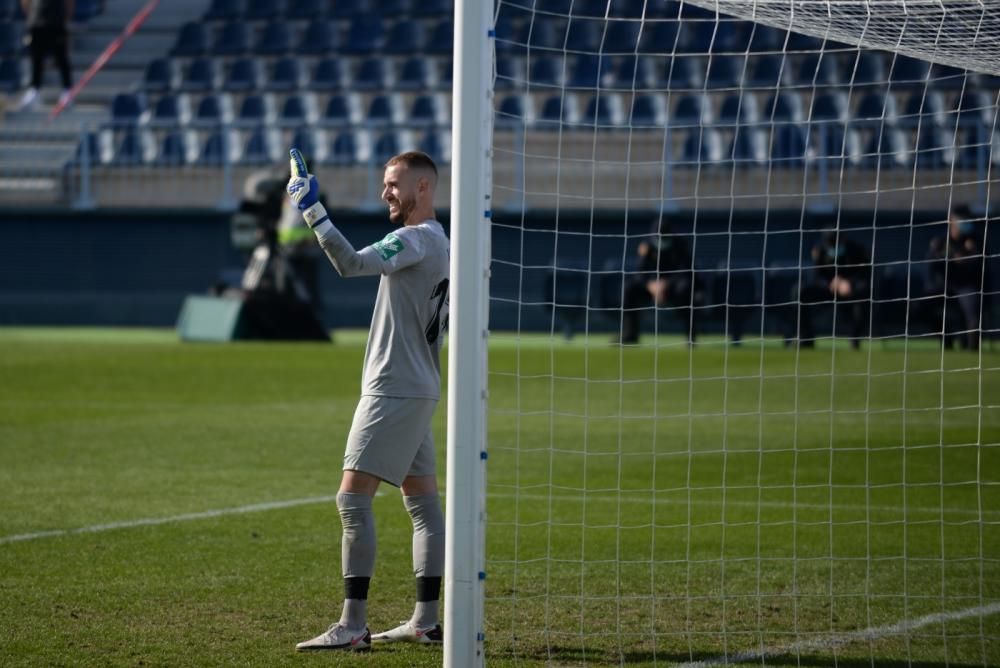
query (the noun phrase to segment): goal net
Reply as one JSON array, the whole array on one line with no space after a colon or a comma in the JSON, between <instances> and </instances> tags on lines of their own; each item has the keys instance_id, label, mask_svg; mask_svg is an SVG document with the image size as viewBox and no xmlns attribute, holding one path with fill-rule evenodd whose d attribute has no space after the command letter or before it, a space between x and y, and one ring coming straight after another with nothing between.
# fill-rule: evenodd
<instances>
[{"instance_id":1,"label":"goal net","mask_svg":"<svg viewBox=\"0 0 1000 668\"><path fill-rule=\"evenodd\" d=\"M1000 6L990 2L828 1L496 0L493 116L487 505L484 632L487 660L504 665L879 665L996 665L1000 660L1000 355L996 349L999 266L990 215L995 208Z\"/></svg>"}]
</instances>

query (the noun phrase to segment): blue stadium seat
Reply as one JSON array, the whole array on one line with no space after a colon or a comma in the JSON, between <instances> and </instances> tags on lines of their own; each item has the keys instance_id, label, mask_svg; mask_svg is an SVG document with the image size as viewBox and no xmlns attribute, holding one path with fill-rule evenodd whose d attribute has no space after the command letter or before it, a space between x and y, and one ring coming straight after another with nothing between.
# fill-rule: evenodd
<instances>
[{"instance_id":1,"label":"blue stadium seat","mask_svg":"<svg viewBox=\"0 0 1000 668\"><path fill-rule=\"evenodd\" d=\"M414 3L414 14L417 16L449 16L453 14L454 8L452 0L421 0Z\"/></svg>"},{"instance_id":2,"label":"blue stadium seat","mask_svg":"<svg viewBox=\"0 0 1000 668\"><path fill-rule=\"evenodd\" d=\"M229 97L225 95L210 94L201 98L196 107L191 123L199 127L212 127L231 122L232 116L231 102Z\"/></svg>"},{"instance_id":3,"label":"blue stadium seat","mask_svg":"<svg viewBox=\"0 0 1000 668\"><path fill-rule=\"evenodd\" d=\"M495 38L495 49L498 56L498 62L506 56L522 51L523 49L522 45L516 43L515 34L515 21L511 18L510 13L501 11L496 17L494 26Z\"/></svg>"},{"instance_id":4,"label":"blue stadium seat","mask_svg":"<svg viewBox=\"0 0 1000 668\"><path fill-rule=\"evenodd\" d=\"M779 90L769 98L765 104L762 117L765 122L769 120L774 123L801 122L803 117L802 101L798 94L789 90Z\"/></svg>"},{"instance_id":5,"label":"blue stadium seat","mask_svg":"<svg viewBox=\"0 0 1000 668\"><path fill-rule=\"evenodd\" d=\"M178 86L178 80L177 71L173 61L168 58L153 58L147 65L145 69L141 86L143 91L147 93L160 93L172 90Z\"/></svg>"},{"instance_id":6,"label":"blue stadium seat","mask_svg":"<svg viewBox=\"0 0 1000 668\"><path fill-rule=\"evenodd\" d=\"M336 19L352 19L359 16L365 16L374 14L377 10L376 5L378 0L328 0L327 5L326 13L328 17Z\"/></svg>"},{"instance_id":7,"label":"blue stadium seat","mask_svg":"<svg viewBox=\"0 0 1000 668\"><path fill-rule=\"evenodd\" d=\"M882 54L877 52L861 50L857 52L856 59L845 59L845 69L842 80L854 86L873 84L884 84L887 79L885 60Z\"/></svg>"},{"instance_id":8,"label":"blue stadium seat","mask_svg":"<svg viewBox=\"0 0 1000 668\"><path fill-rule=\"evenodd\" d=\"M206 21L228 21L238 19L242 17L244 9L243 0L212 0L203 17Z\"/></svg>"},{"instance_id":9,"label":"blue stadium seat","mask_svg":"<svg viewBox=\"0 0 1000 668\"><path fill-rule=\"evenodd\" d=\"M682 151L678 165L684 167L710 166L720 163L723 158L721 139L715 130L707 128L692 127L686 131L686 137L682 146Z\"/></svg>"},{"instance_id":10,"label":"blue stadium seat","mask_svg":"<svg viewBox=\"0 0 1000 668\"><path fill-rule=\"evenodd\" d=\"M565 49L570 52L597 52L600 46L604 29L604 22L596 19L580 17L572 17L568 23L565 40Z\"/></svg>"},{"instance_id":11,"label":"blue stadium seat","mask_svg":"<svg viewBox=\"0 0 1000 668\"><path fill-rule=\"evenodd\" d=\"M521 93L514 93L500 99L495 116L495 124L498 129L508 129L530 127L534 121L534 116L531 96Z\"/></svg>"},{"instance_id":12,"label":"blue stadium seat","mask_svg":"<svg viewBox=\"0 0 1000 668\"><path fill-rule=\"evenodd\" d=\"M984 91L979 89L968 87L956 99L953 108L953 123L957 123L959 127L966 128L980 125L992 127L996 116L996 108L993 102L993 98Z\"/></svg>"},{"instance_id":13,"label":"blue stadium seat","mask_svg":"<svg viewBox=\"0 0 1000 668\"><path fill-rule=\"evenodd\" d=\"M184 166L193 160L193 139L187 130L175 129L168 132L161 138L157 152L152 162L158 166Z\"/></svg>"},{"instance_id":14,"label":"blue stadium seat","mask_svg":"<svg viewBox=\"0 0 1000 668\"><path fill-rule=\"evenodd\" d=\"M789 31L786 49L789 52L798 52L803 53L820 51L825 48L825 42L823 39L795 31Z\"/></svg>"},{"instance_id":15,"label":"blue stadium seat","mask_svg":"<svg viewBox=\"0 0 1000 668\"><path fill-rule=\"evenodd\" d=\"M603 92L590 98L581 117L581 122L586 125L604 128L624 126L625 118L621 96L615 93Z\"/></svg>"},{"instance_id":16,"label":"blue stadium seat","mask_svg":"<svg viewBox=\"0 0 1000 668\"><path fill-rule=\"evenodd\" d=\"M910 94L904 106L903 112L899 117L899 124L904 127L915 127L919 125L943 125L947 117L947 112L943 92L922 87Z\"/></svg>"},{"instance_id":17,"label":"blue stadium seat","mask_svg":"<svg viewBox=\"0 0 1000 668\"><path fill-rule=\"evenodd\" d=\"M287 142L287 146L298 148L305 159L307 164L311 165L316 164L324 164L326 155L325 134L323 130L315 130L310 127L299 127L293 133L291 139Z\"/></svg>"},{"instance_id":18,"label":"blue stadium seat","mask_svg":"<svg viewBox=\"0 0 1000 668\"><path fill-rule=\"evenodd\" d=\"M446 126L449 119L449 110L446 98L441 94L422 94L415 97L411 105L407 123L412 126Z\"/></svg>"},{"instance_id":19,"label":"blue stadium seat","mask_svg":"<svg viewBox=\"0 0 1000 668\"><path fill-rule=\"evenodd\" d=\"M149 143L149 135L133 127L114 133L117 135L110 163L115 166L136 166L147 162L151 154Z\"/></svg>"},{"instance_id":20,"label":"blue stadium seat","mask_svg":"<svg viewBox=\"0 0 1000 668\"><path fill-rule=\"evenodd\" d=\"M374 160L378 163L383 163L392 157L411 147L403 148L407 145L402 138L400 130L387 130L378 135L374 141L372 150Z\"/></svg>"},{"instance_id":21,"label":"blue stadium seat","mask_svg":"<svg viewBox=\"0 0 1000 668\"><path fill-rule=\"evenodd\" d=\"M651 90L657 88L657 83L652 61L649 57L641 56L624 56L614 68L607 83L609 87L624 90Z\"/></svg>"},{"instance_id":22,"label":"blue stadium seat","mask_svg":"<svg viewBox=\"0 0 1000 668\"><path fill-rule=\"evenodd\" d=\"M924 123L919 126L914 133L914 164L917 169L938 169L950 167L955 160L956 155L954 131L929 123Z\"/></svg>"},{"instance_id":23,"label":"blue stadium seat","mask_svg":"<svg viewBox=\"0 0 1000 668\"><path fill-rule=\"evenodd\" d=\"M339 46L338 32L333 24L326 20L316 19L308 22L300 37L296 51L299 55L310 55L325 56L336 51Z\"/></svg>"},{"instance_id":24,"label":"blue stadium seat","mask_svg":"<svg viewBox=\"0 0 1000 668\"><path fill-rule=\"evenodd\" d=\"M969 73L965 70L952 66L936 63L932 65L927 81L937 89L950 90L962 90L967 88Z\"/></svg>"},{"instance_id":25,"label":"blue stadium seat","mask_svg":"<svg viewBox=\"0 0 1000 668\"><path fill-rule=\"evenodd\" d=\"M240 156L239 163L243 165L262 166L274 164L277 160L279 153L276 140L271 130L262 126L249 130L243 140L243 149Z\"/></svg>"},{"instance_id":26,"label":"blue stadium seat","mask_svg":"<svg viewBox=\"0 0 1000 668\"><path fill-rule=\"evenodd\" d=\"M409 0L379 0L379 10L386 16L407 16L411 14L413 10L413 3Z\"/></svg>"},{"instance_id":27,"label":"blue stadium seat","mask_svg":"<svg viewBox=\"0 0 1000 668\"><path fill-rule=\"evenodd\" d=\"M752 32L743 21L734 20L724 16L720 16L711 39L711 52L716 55L723 54L742 54L748 51L750 39Z\"/></svg>"},{"instance_id":28,"label":"blue stadium seat","mask_svg":"<svg viewBox=\"0 0 1000 668\"><path fill-rule=\"evenodd\" d=\"M247 25L240 21L233 21L223 24L216 34L212 46L212 54L219 56L230 56L241 55L247 52L249 42Z\"/></svg>"},{"instance_id":29,"label":"blue stadium seat","mask_svg":"<svg viewBox=\"0 0 1000 668\"><path fill-rule=\"evenodd\" d=\"M832 121L828 122L810 123L811 132L809 138L810 151L817 161L824 163L830 170L836 172L846 167L853 167L859 165L861 161L860 138L857 131L840 122Z\"/></svg>"},{"instance_id":30,"label":"blue stadium seat","mask_svg":"<svg viewBox=\"0 0 1000 668\"><path fill-rule=\"evenodd\" d=\"M303 20L316 21L327 16L327 0L295 0L286 4L284 15L287 19L294 20Z\"/></svg>"},{"instance_id":31,"label":"blue stadium seat","mask_svg":"<svg viewBox=\"0 0 1000 668\"><path fill-rule=\"evenodd\" d=\"M631 102L631 114L629 125L634 128L660 128L667 124L666 106L663 95L654 93L634 95Z\"/></svg>"},{"instance_id":32,"label":"blue stadium seat","mask_svg":"<svg viewBox=\"0 0 1000 668\"><path fill-rule=\"evenodd\" d=\"M207 134L202 143L197 162L205 166L218 166L224 163L234 163L239 152L239 144L232 130L224 129L217 129Z\"/></svg>"},{"instance_id":33,"label":"blue stadium seat","mask_svg":"<svg viewBox=\"0 0 1000 668\"><path fill-rule=\"evenodd\" d=\"M886 124L895 125L898 116L895 97L882 89L876 88L862 96L852 116L855 123L864 126L872 126Z\"/></svg>"},{"instance_id":34,"label":"blue stadium seat","mask_svg":"<svg viewBox=\"0 0 1000 668\"><path fill-rule=\"evenodd\" d=\"M532 86L561 87L563 82L563 69L561 60L551 56L540 56L533 57L528 76L528 81Z\"/></svg>"},{"instance_id":35,"label":"blue stadium seat","mask_svg":"<svg viewBox=\"0 0 1000 668\"><path fill-rule=\"evenodd\" d=\"M868 143L864 162L865 166L882 169L888 169L904 167L908 166L910 158L906 140L902 132L894 128L886 126L875 127Z\"/></svg>"},{"instance_id":36,"label":"blue stadium seat","mask_svg":"<svg viewBox=\"0 0 1000 668\"><path fill-rule=\"evenodd\" d=\"M399 19L390 29L381 52L396 55L409 55L415 53L419 53L424 50L424 37L423 26L420 22L410 19Z\"/></svg>"},{"instance_id":37,"label":"blue stadium seat","mask_svg":"<svg viewBox=\"0 0 1000 668\"><path fill-rule=\"evenodd\" d=\"M710 123L712 119L710 103L705 95L701 93L681 96L677 101L673 114L669 117L669 121L674 127L697 126Z\"/></svg>"},{"instance_id":38,"label":"blue stadium seat","mask_svg":"<svg viewBox=\"0 0 1000 668\"><path fill-rule=\"evenodd\" d=\"M74 4L72 20L77 23L84 23L101 14L104 9L103 5L105 0L76 0Z\"/></svg>"},{"instance_id":39,"label":"blue stadium seat","mask_svg":"<svg viewBox=\"0 0 1000 668\"><path fill-rule=\"evenodd\" d=\"M569 79L568 86L573 88L593 90L603 87L603 83L610 78L612 61L609 57L590 54L581 54L575 57Z\"/></svg>"},{"instance_id":40,"label":"blue stadium seat","mask_svg":"<svg viewBox=\"0 0 1000 668\"><path fill-rule=\"evenodd\" d=\"M976 169L981 179L986 177L985 171L991 167L995 169L997 160L996 147L997 143L995 133L991 131L991 126L975 125L958 131L960 139L956 147L956 167L964 169Z\"/></svg>"},{"instance_id":41,"label":"blue stadium seat","mask_svg":"<svg viewBox=\"0 0 1000 668\"><path fill-rule=\"evenodd\" d=\"M675 56L666 60L662 77L658 82L660 86L675 91L692 91L704 89L705 62L701 56Z\"/></svg>"},{"instance_id":42,"label":"blue stadium seat","mask_svg":"<svg viewBox=\"0 0 1000 668\"><path fill-rule=\"evenodd\" d=\"M787 36L787 31L762 24L756 23L752 25L752 33L749 38L748 51L753 54L769 54L783 53Z\"/></svg>"},{"instance_id":43,"label":"blue stadium seat","mask_svg":"<svg viewBox=\"0 0 1000 668\"><path fill-rule=\"evenodd\" d=\"M766 54L752 57L748 65L748 72L743 84L748 87L772 90L779 87L792 85L790 73L791 63L782 55Z\"/></svg>"},{"instance_id":44,"label":"blue stadium seat","mask_svg":"<svg viewBox=\"0 0 1000 668\"><path fill-rule=\"evenodd\" d=\"M353 89L360 91L380 91L390 88L390 73L386 59L379 55L363 59L358 66L353 79Z\"/></svg>"},{"instance_id":45,"label":"blue stadium seat","mask_svg":"<svg viewBox=\"0 0 1000 668\"><path fill-rule=\"evenodd\" d=\"M315 100L310 94L293 94L287 96L282 104L278 117L277 122L280 127L296 127L313 124L317 119Z\"/></svg>"},{"instance_id":46,"label":"blue stadium seat","mask_svg":"<svg viewBox=\"0 0 1000 668\"><path fill-rule=\"evenodd\" d=\"M757 97L753 92L745 91L728 95L722 101L717 121L724 125L747 125L760 122L761 118Z\"/></svg>"},{"instance_id":47,"label":"blue stadium seat","mask_svg":"<svg viewBox=\"0 0 1000 668\"><path fill-rule=\"evenodd\" d=\"M378 94L373 97L370 102L366 113L365 120L366 125L373 126L389 126L401 124L404 118L404 113L401 101L398 95L392 94Z\"/></svg>"},{"instance_id":48,"label":"blue stadium seat","mask_svg":"<svg viewBox=\"0 0 1000 668\"><path fill-rule=\"evenodd\" d=\"M271 20L284 14L284 10L281 0L245 0L244 18L248 20L262 21Z\"/></svg>"},{"instance_id":49,"label":"blue stadium seat","mask_svg":"<svg viewBox=\"0 0 1000 668\"><path fill-rule=\"evenodd\" d=\"M182 25L177 35L177 38L171 52L173 56L194 57L203 55L207 53L208 39L206 29L204 24L200 22L189 22Z\"/></svg>"},{"instance_id":50,"label":"blue stadium seat","mask_svg":"<svg viewBox=\"0 0 1000 668\"><path fill-rule=\"evenodd\" d=\"M365 55L379 52L383 46L384 38L384 28L381 18L376 15L362 15L353 17L348 27L346 41L343 45L343 51L348 54Z\"/></svg>"},{"instance_id":51,"label":"blue stadium seat","mask_svg":"<svg viewBox=\"0 0 1000 668\"><path fill-rule=\"evenodd\" d=\"M325 164L347 166L357 164L362 161L359 155L358 138L361 132L351 131L347 130L339 133L331 139L325 160Z\"/></svg>"},{"instance_id":52,"label":"blue stadium seat","mask_svg":"<svg viewBox=\"0 0 1000 668\"><path fill-rule=\"evenodd\" d=\"M310 83L312 89L318 91L334 91L343 90L349 80L349 74L344 59L333 57L319 59L314 68Z\"/></svg>"},{"instance_id":53,"label":"blue stadium seat","mask_svg":"<svg viewBox=\"0 0 1000 668\"><path fill-rule=\"evenodd\" d=\"M191 117L190 102L186 95L181 94L163 93L151 108L146 110L141 118L144 123L156 127L168 127L184 125L188 123Z\"/></svg>"},{"instance_id":54,"label":"blue stadium seat","mask_svg":"<svg viewBox=\"0 0 1000 668\"><path fill-rule=\"evenodd\" d=\"M628 55L637 53L640 36L640 23L633 21L612 21L609 25L605 34L602 52L606 54L617 54Z\"/></svg>"},{"instance_id":55,"label":"blue stadium seat","mask_svg":"<svg viewBox=\"0 0 1000 668\"><path fill-rule=\"evenodd\" d=\"M531 20L524 21L517 31L515 38L517 44L524 45L534 53L553 52L562 48L565 32L557 31L555 20L543 15L532 15Z\"/></svg>"},{"instance_id":56,"label":"blue stadium seat","mask_svg":"<svg viewBox=\"0 0 1000 668\"><path fill-rule=\"evenodd\" d=\"M627 19L642 19L647 8L647 4L655 6L658 3L646 3L645 0L616 0L616 2L608 3L606 10L610 18ZM638 24L638 21L628 21L628 23ZM626 23L623 21L617 21L614 23Z\"/></svg>"},{"instance_id":57,"label":"blue stadium seat","mask_svg":"<svg viewBox=\"0 0 1000 668\"><path fill-rule=\"evenodd\" d=\"M118 93L113 98L110 104L110 120L117 125L124 125L136 123L145 109L145 101L142 95L131 93Z\"/></svg>"},{"instance_id":58,"label":"blue stadium seat","mask_svg":"<svg viewBox=\"0 0 1000 668\"><path fill-rule=\"evenodd\" d=\"M677 41L676 52L683 54L698 54L703 55L709 53L713 43L715 32L715 21L690 21L680 23Z\"/></svg>"},{"instance_id":59,"label":"blue stadium seat","mask_svg":"<svg viewBox=\"0 0 1000 668\"><path fill-rule=\"evenodd\" d=\"M734 162L737 168L744 167L753 167L763 165L767 158L767 150L764 133L757 129L751 127L737 126L734 131L725 156L725 160Z\"/></svg>"},{"instance_id":60,"label":"blue stadium seat","mask_svg":"<svg viewBox=\"0 0 1000 668\"><path fill-rule=\"evenodd\" d=\"M273 123L275 118L273 100L270 96L265 94L252 93L244 97L234 120L234 124L241 127L253 127Z\"/></svg>"},{"instance_id":61,"label":"blue stadium seat","mask_svg":"<svg viewBox=\"0 0 1000 668\"><path fill-rule=\"evenodd\" d=\"M892 59L889 77L894 86L924 86L930 73L930 62L899 54Z\"/></svg>"},{"instance_id":62,"label":"blue stadium seat","mask_svg":"<svg viewBox=\"0 0 1000 668\"><path fill-rule=\"evenodd\" d=\"M274 20L265 24L258 34L253 47L253 52L259 55L272 56L285 54L289 52L291 44L291 39L287 23L282 20Z\"/></svg>"},{"instance_id":63,"label":"blue stadium seat","mask_svg":"<svg viewBox=\"0 0 1000 668\"><path fill-rule=\"evenodd\" d=\"M771 136L770 161L775 168L795 168L803 166L806 161L808 145L808 133L803 126L791 122L774 126Z\"/></svg>"},{"instance_id":64,"label":"blue stadium seat","mask_svg":"<svg viewBox=\"0 0 1000 668\"><path fill-rule=\"evenodd\" d=\"M450 56L453 51L454 25L450 17L437 22L432 29L430 36L425 46L425 52L433 55Z\"/></svg>"},{"instance_id":65,"label":"blue stadium seat","mask_svg":"<svg viewBox=\"0 0 1000 668\"><path fill-rule=\"evenodd\" d=\"M677 43L679 35L679 24L675 21L644 22L639 41L639 53L646 54L674 54L677 49Z\"/></svg>"},{"instance_id":66,"label":"blue stadium seat","mask_svg":"<svg viewBox=\"0 0 1000 668\"><path fill-rule=\"evenodd\" d=\"M411 90L422 91L436 87L433 74L426 58L422 56L414 56L405 60L400 67L399 74L396 80L396 89L401 90ZM504 88L499 72L502 68L501 63L510 63L507 59L497 60L498 76L496 88Z\"/></svg>"},{"instance_id":67,"label":"blue stadium seat","mask_svg":"<svg viewBox=\"0 0 1000 668\"><path fill-rule=\"evenodd\" d=\"M218 86L219 76L215 61L210 58L200 57L190 61L184 70L182 79L179 86L180 90L190 92L206 92L214 90Z\"/></svg>"},{"instance_id":68,"label":"blue stadium seat","mask_svg":"<svg viewBox=\"0 0 1000 668\"><path fill-rule=\"evenodd\" d=\"M320 121L320 125L335 127L352 125L360 122L360 102L355 94L336 94L329 97Z\"/></svg>"},{"instance_id":69,"label":"blue stadium seat","mask_svg":"<svg viewBox=\"0 0 1000 668\"><path fill-rule=\"evenodd\" d=\"M0 91L8 93L13 93L19 90L23 87L24 79L24 73L21 66L21 60L18 58L5 58L0 63Z\"/></svg>"},{"instance_id":70,"label":"blue stadium seat","mask_svg":"<svg viewBox=\"0 0 1000 668\"><path fill-rule=\"evenodd\" d=\"M253 57L243 57L232 61L226 71L222 86L222 90L229 92L251 92L260 89L262 79L258 60Z\"/></svg>"},{"instance_id":71,"label":"blue stadium seat","mask_svg":"<svg viewBox=\"0 0 1000 668\"><path fill-rule=\"evenodd\" d=\"M23 15L20 4L18 0L0 0L0 21L13 21L22 19Z\"/></svg>"},{"instance_id":72,"label":"blue stadium seat","mask_svg":"<svg viewBox=\"0 0 1000 668\"><path fill-rule=\"evenodd\" d=\"M429 129L424 134L417 146L418 150L422 151L431 157L437 165L451 164L451 132L445 129Z\"/></svg>"},{"instance_id":73,"label":"blue stadium seat","mask_svg":"<svg viewBox=\"0 0 1000 668\"><path fill-rule=\"evenodd\" d=\"M539 129L557 130L566 125L577 125L580 121L579 102L575 94L568 92L562 95L554 95L549 97L543 102L541 112L538 118L537 122Z\"/></svg>"},{"instance_id":74,"label":"blue stadium seat","mask_svg":"<svg viewBox=\"0 0 1000 668\"><path fill-rule=\"evenodd\" d=\"M796 72L795 83L803 85L828 86L835 86L840 85L841 81L837 65L835 54L827 52L812 52L805 55L802 59Z\"/></svg>"},{"instance_id":75,"label":"blue stadium seat","mask_svg":"<svg viewBox=\"0 0 1000 668\"><path fill-rule=\"evenodd\" d=\"M722 54L709 57L705 84L708 89L735 89L740 87L743 79L745 69L747 64L745 56L732 54Z\"/></svg>"},{"instance_id":76,"label":"blue stadium seat","mask_svg":"<svg viewBox=\"0 0 1000 668\"><path fill-rule=\"evenodd\" d=\"M438 69L438 88L451 89L453 86L453 61L449 59L442 59L440 65L437 65Z\"/></svg>"},{"instance_id":77,"label":"blue stadium seat","mask_svg":"<svg viewBox=\"0 0 1000 668\"><path fill-rule=\"evenodd\" d=\"M846 94L841 90L828 90L824 92L818 92L812 97L810 116L810 121L846 121L848 117L848 106Z\"/></svg>"},{"instance_id":78,"label":"blue stadium seat","mask_svg":"<svg viewBox=\"0 0 1000 668\"><path fill-rule=\"evenodd\" d=\"M270 67L266 85L266 90L284 92L297 90L302 87L304 75L301 69L301 59L293 56L287 56L273 61Z\"/></svg>"}]
</instances>

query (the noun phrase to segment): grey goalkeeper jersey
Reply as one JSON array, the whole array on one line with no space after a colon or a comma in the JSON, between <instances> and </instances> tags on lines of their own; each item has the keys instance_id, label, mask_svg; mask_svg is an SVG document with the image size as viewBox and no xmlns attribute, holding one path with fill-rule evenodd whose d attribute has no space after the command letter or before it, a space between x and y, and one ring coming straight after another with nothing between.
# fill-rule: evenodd
<instances>
[{"instance_id":1,"label":"grey goalkeeper jersey","mask_svg":"<svg viewBox=\"0 0 1000 668\"><path fill-rule=\"evenodd\" d=\"M328 221L315 228L321 246L340 275L346 277L381 274L365 356L361 395L440 399L440 367L439 354L448 311L449 242L440 224L432 219L416 225L401 227L377 242L359 251Z\"/></svg>"}]
</instances>

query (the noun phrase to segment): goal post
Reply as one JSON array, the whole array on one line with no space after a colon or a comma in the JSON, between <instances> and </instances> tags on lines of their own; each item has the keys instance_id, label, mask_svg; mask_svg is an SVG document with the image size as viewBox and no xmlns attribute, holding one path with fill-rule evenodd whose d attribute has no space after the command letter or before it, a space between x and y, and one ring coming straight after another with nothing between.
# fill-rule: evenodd
<instances>
[{"instance_id":1,"label":"goal post","mask_svg":"<svg viewBox=\"0 0 1000 668\"><path fill-rule=\"evenodd\" d=\"M495 0L456 8L448 482L447 665L479 665L486 658L507 665L669 665L998 664L1000 657L1000 361L995 348L1000 248L993 221L1000 160L998 121L1000 3L956 1Z\"/></svg>"},{"instance_id":2,"label":"goal post","mask_svg":"<svg viewBox=\"0 0 1000 668\"><path fill-rule=\"evenodd\" d=\"M492 15L487 4L479 0L457 0L455 5L452 174L450 215L451 265L448 363L445 603L444 615L445 629L444 665L455 668L471 668L484 665L483 640L485 485L486 443L486 384L489 293L490 173L492 106Z\"/></svg>"}]
</instances>

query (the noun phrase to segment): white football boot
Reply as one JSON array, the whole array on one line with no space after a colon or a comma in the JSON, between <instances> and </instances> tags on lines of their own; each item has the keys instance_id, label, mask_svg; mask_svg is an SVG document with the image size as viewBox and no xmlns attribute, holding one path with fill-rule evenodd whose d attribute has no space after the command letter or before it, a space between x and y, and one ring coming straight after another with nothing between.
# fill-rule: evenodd
<instances>
[{"instance_id":1,"label":"white football boot","mask_svg":"<svg viewBox=\"0 0 1000 668\"><path fill-rule=\"evenodd\" d=\"M440 624L427 628L420 629L414 626L411 621L406 621L396 628L374 635L371 639L373 643L408 642L422 644L441 645L443 641L443 632Z\"/></svg>"},{"instance_id":2,"label":"white football boot","mask_svg":"<svg viewBox=\"0 0 1000 668\"><path fill-rule=\"evenodd\" d=\"M328 650L341 650L354 651L370 649L372 640L371 633L367 627L360 630L351 630L336 622L324 633L312 639L296 644L296 650L301 651Z\"/></svg>"}]
</instances>

